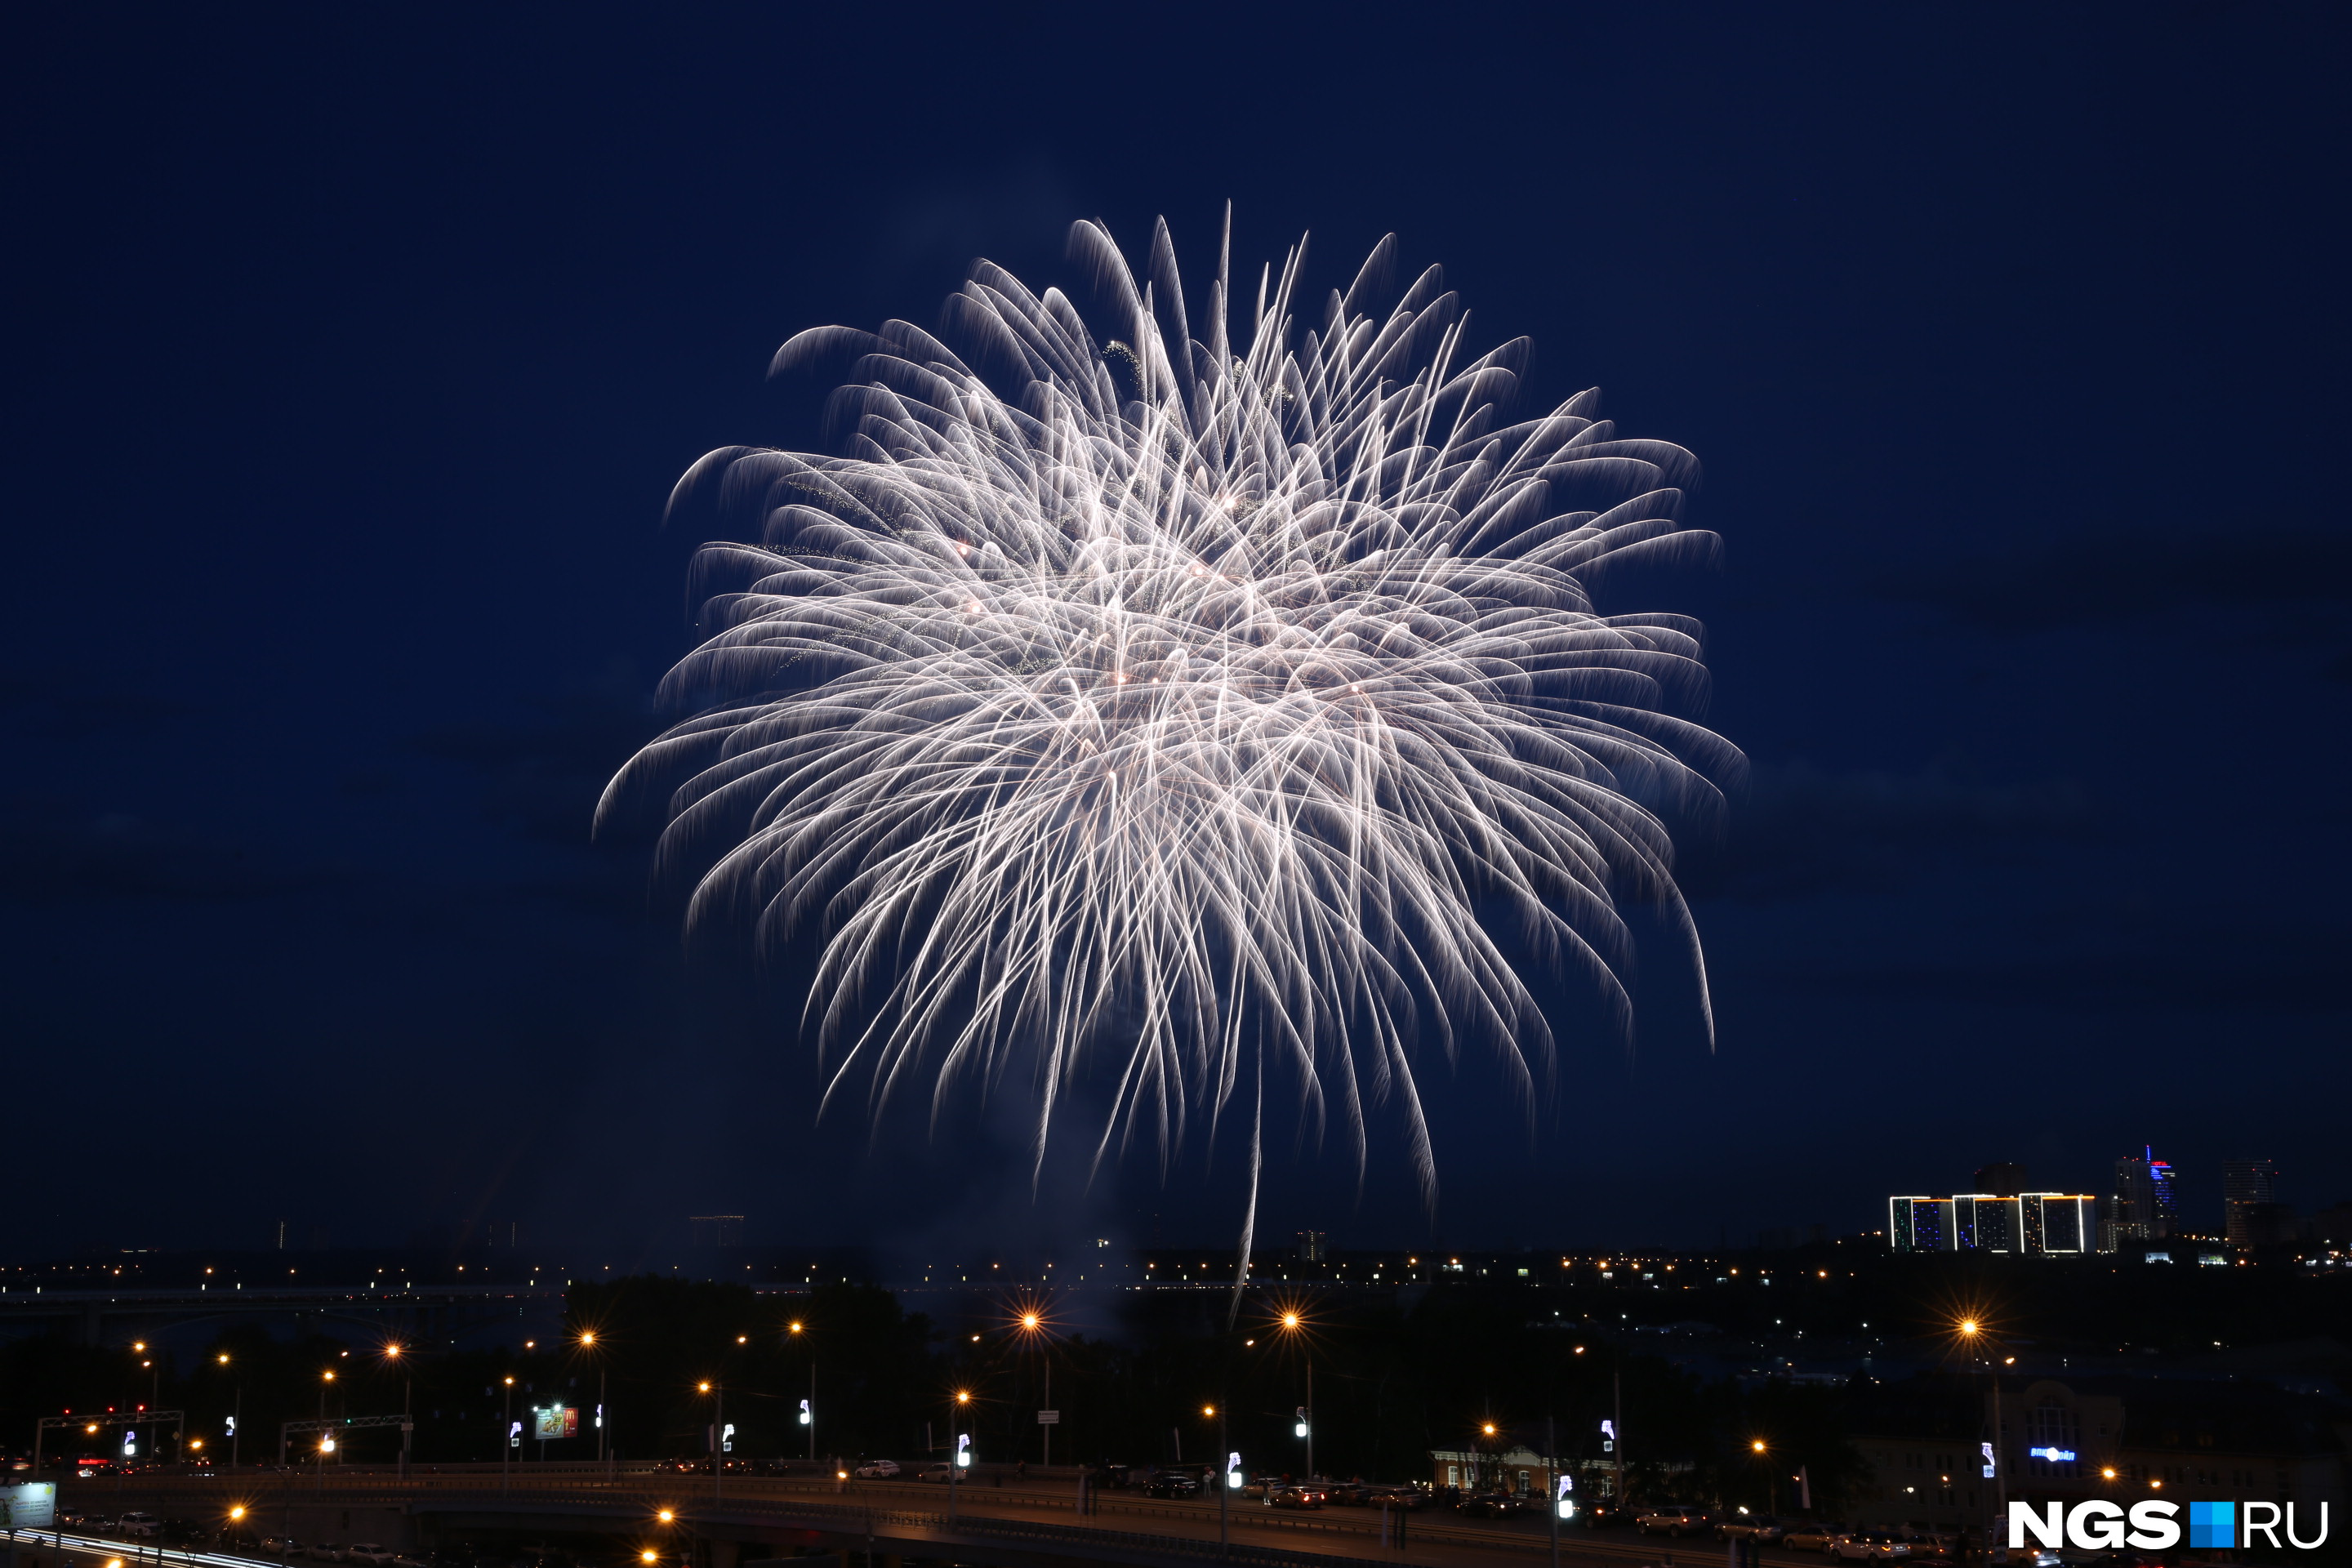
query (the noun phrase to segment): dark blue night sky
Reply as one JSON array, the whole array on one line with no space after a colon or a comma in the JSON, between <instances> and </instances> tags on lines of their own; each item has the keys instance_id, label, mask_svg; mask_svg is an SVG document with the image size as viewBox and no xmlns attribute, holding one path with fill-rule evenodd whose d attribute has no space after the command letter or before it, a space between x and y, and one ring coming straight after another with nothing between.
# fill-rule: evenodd
<instances>
[{"instance_id":1,"label":"dark blue night sky","mask_svg":"<svg viewBox=\"0 0 2352 1568\"><path fill-rule=\"evenodd\" d=\"M1466 295L1477 343L1533 335L1535 405L1598 384L1622 429L1688 446L1706 468L1690 519L1727 541L1721 570L1612 578L1603 607L1690 609L1710 625L1714 725L1754 766L1727 827L1684 858L1713 966L1721 1041L1710 1056L1664 942L1644 970L1637 1040L1572 1040L1564 1097L1532 1144L1475 1063L1436 1098L1444 1199L1433 1223L1386 1152L1359 1200L1346 1169L1276 1160L1264 1227L1364 1243L1703 1244L1782 1225L1874 1228L1888 1192L1948 1191L1996 1158L2079 1191L2145 1142L2179 1165L2190 1218L2218 1219L2221 1160L2268 1155L2302 1207L2352 1196L2345 1144L2352 527L2347 527L2348 23L2336 6L1025 9L773 6L723 12L19 9L6 38L8 384L0 940L16 1255L87 1247L265 1245L277 1217L350 1244L510 1216L542 1238L638 1256L716 1208L781 1241L1231 1237L1238 1198L1230 1151L1032 1207L1013 1146L988 1119L935 1148L907 1129L813 1128L814 1067L782 1007L726 952L684 956L638 837L588 842L595 791L655 725L652 683L689 644L688 531L659 527L677 475L720 444L821 445L821 384L764 379L775 345L809 324L929 319L972 255L1067 285L1066 226L1097 216L1133 251L1164 212L1186 256L1206 257L1227 197L1251 265L1311 230L1316 279L1339 283L1384 231Z\"/></svg>"}]
</instances>

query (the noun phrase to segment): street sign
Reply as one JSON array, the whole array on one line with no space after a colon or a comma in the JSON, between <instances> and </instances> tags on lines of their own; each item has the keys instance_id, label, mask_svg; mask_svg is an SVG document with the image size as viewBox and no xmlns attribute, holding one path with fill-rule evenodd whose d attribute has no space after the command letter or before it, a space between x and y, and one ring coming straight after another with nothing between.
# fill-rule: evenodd
<instances>
[{"instance_id":1,"label":"street sign","mask_svg":"<svg viewBox=\"0 0 2352 1568\"><path fill-rule=\"evenodd\" d=\"M1037 1414L1037 1423L1042 1426L1058 1425L1061 1414L1056 1410L1040 1410Z\"/></svg>"}]
</instances>

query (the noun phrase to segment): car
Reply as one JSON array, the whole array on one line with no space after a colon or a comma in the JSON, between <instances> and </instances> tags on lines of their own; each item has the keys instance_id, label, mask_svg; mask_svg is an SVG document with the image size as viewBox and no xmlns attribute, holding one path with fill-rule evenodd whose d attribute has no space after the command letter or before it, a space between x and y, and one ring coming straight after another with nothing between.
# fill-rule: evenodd
<instances>
[{"instance_id":1,"label":"car","mask_svg":"<svg viewBox=\"0 0 2352 1568\"><path fill-rule=\"evenodd\" d=\"M900 1473L900 1468L896 1461L886 1459L869 1460L856 1467L852 1474L858 1479L883 1479L898 1478Z\"/></svg>"},{"instance_id":2,"label":"car","mask_svg":"<svg viewBox=\"0 0 2352 1568\"><path fill-rule=\"evenodd\" d=\"M151 1513L134 1510L121 1515L115 1522L114 1532L128 1537L152 1537L161 1533L162 1522L158 1517Z\"/></svg>"},{"instance_id":3,"label":"car","mask_svg":"<svg viewBox=\"0 0 2352 1568\"><path fill-rule=\"evenodd\" d=\"M1789 1550L1830 1552L1837 1541L1850 1533L1848 1527L1842 1523L1821 1521L1801 1521L1789 1525L1784 1532L1781 1544Z\"/></svg>"},{"instance_id":4,"label":"car","mask_svg":"<svg viewBox=\"0 0 2352 1568\"><path fill-rule=\"evenodd\" d=\"M1528 1505L1526 1500L1515 1494L1502 1491L1491 1491L1464 1497L1456 1506L1457 1511L1471 1517L1502 1518L1514 1517L1528 1511Z\"/></svg>"},{"instance_id":5,"label":"car","mask_svg":"<svg viewBox=\"0 0 2352 1568\"><path fill-rule=\"evenodd\" d=\"M330 1563L342 1563L345 1559L345 1548L341 1543L327 1542L311 1543L307 1552L312 1561Z\"/></svg>"},{"instance_id":6,"label":"car","mask_svg":"<svg viewBox=\"0 0 2352 1568\"><path fill-rule=\"evenodd\" d=\"M1153 1476L1143 1489L1148 1497L1171 1500L1190 1499L1198 1496L1201 1490L1200 1481L1194 1477L1182 1471L1162 1471Z\"/></svg>"},{"instance_id":7,"label":"car","mask_svg":"<svg viewBox=\"0 0 2352 1568\"><path fill-rule=\"evenodd\" d=\"M301 1555L305 1550L303 1543L289 1537L272 1535L264 1537L261 1543L262 1550L265 1553L283 1558Z\"/></svg>"},{"instance_id":8,"label":"car","mask_svg":"<svg viewBox=\"0 0 2352 1568\"><path fill-rule=\"evenodd\" d=\"M923 1482L945 1483L950 1480L955 1467L947 1462L934 1462L925 1466L916 1478Z\"/></svg>"},{"instance_id":9,"label":"car","mask_svg":"<svg viewBox=\"0 0 2352 1568\"><path fill-rule=\"evenodd\" d=\"M1842 1561L1864 1562L1907 1559L1911 1552L1911 1544L1906 1540L1889 1531L1867 1531L1842 1536L1826 1550L1827 1554Z\"/></svg>"},{"instance_id":10,"label":"car","mask_svg":"<svg viewBox=\"0 0 2352 1568\"><path fill-rule=\"evenodd\" d=\"M1268 1490L1265 1498L1265 1505L1270 1508L1297 1510L1317 1510L1323 1506L1322 1495L1316 1489L1301 1486L1276 1486Z\"/></svg>"},{"instance_id":11,"label":"car","mask_svg":"<svg viewBox=\"0 0 2352 1568\"><path fill-rule=\"evenodd\" d=\"M1628 1510L1612 1500L1602 1499L1583 1499L1577 1502L1576 1521L1587 1529L1599 1529L1622 1525L1628 1518Z\"/></svg>"},{"instance_id":12,"label":"car","mask_svg":"<svg viewBox=\"0 0 2352 1568\"><path fill-rule=\"evenodd\" d=\"M1637 1516L1636 1524L1644 1534L1664 1534L1673 1537L1702 1533L1708 1528L1709 1520L1703 1510L1690 1505L1661 1505L1651 1508Z\"/></svg>"},{"instance_id":13,"label":"car","mask_svg":"<svg viewBox=\"0 0 2352 1568\"><path fill-rule=\"evenodd\" d=\"M395 1554L388 1548L377 1543L359 1542L351 1545L346 1549L344 1562L371 1564L374 1568L386 1568L393 1561Z\"/></svg>"},{"instance_id":14,"label":"car","mask_svg":"<svg viewBox=\"0 0 2352 1568\"><path fill-rule=\"evenodd\" d=\"M1786 1532L1786 1526L1773 1515L1751 1513L1742 1510L1721 1521L1717 1527L1717 1534L1726 1539L1752 1539L1762 1544L1778 1543Z\"/></svg>"}]
</instances>

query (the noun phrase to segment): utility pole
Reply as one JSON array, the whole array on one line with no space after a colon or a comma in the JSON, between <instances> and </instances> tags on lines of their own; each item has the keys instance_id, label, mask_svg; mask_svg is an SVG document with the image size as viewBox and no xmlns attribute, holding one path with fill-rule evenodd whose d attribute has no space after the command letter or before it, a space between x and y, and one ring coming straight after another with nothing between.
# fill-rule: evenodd
<instances>
[{"instance_id":1,"label":"utility pole","mask_svg":"<svg viewBox=\"0 0 2352 1568\"><path fill-rule=\"evenodd\" d=\"M1622 1370L1612 1372L1612 1439L1615 1462L1614 1487L1614 1500L1622 1517L1628 1507L1625 1487L1624 1458L1625 1441L1622 1405Z\"/></svg>"},{"instance_id":2,"label":"utility pole","mask_svg":"<svg viewBox=\"0 0 2352 1568\"><path fill-rule=\"evenodd\" d=\"M1555 1417L1547 1415L1547 1471L1550 1483L1548 1512L1549 1520L1549 1568L1559 1568L1559 1530L1560 1496L1558 1449Z\"/></svg>"},{"instance_id":3,"label":"utility pole","mask_svg":"<svg viewBox=\"0 0 2352 1568\"><path fill-rule=\"evenodd\" d=\"M1231 1463L1227 1448L1227 1416L1225 1401L1221 1395L1217 1407L1219 1438L1216 1450L1220 1458L1213 1470L1219 1502L1220 1558L1229 1555L1228 1534L1229 1494L1232 1489L1227 1476Z\"/></svg>"},{"instance_id":4,"label":"utility pole","mask_svg":"<svg viewBox=\"0 0 2352 1568\"><path fill-rule=\"evenodd\" d=\"M509 1489L510 1475L510 1459L514 1440L511 1419L512 1377L508 1375L504 1380L504 1408L500 1430L501 1458L501 1493L506 1493Z\"/></svg>"},{"instance_id":5,"label":"utility pole","mask_svg":"<svg viewBox=\"0 0 2352 1568\"><path fill-rule=\"evenodd\" d=\"M1312 1363L1311 1355L1306 1362L1307 1426L1305 1457L1307 1480L1312 1481L1317 1474L1314 1454L1314 1436L1316 1411L1313 1389Z\"/></svg>"},{"instance_id":6,"label":"utility pole","mask_svg":"<svg viewBox=\"0 0 2352 1568\"><path fill-rule=\"evenodd\" d=\"M1041 1432L1043 1436L1043 1457L1040 1469L1050 1468L1052 1425L1041 1422ZM1044 1375L1044 1407L1049 1410L1053 1408L1051 1392L1051 1365L1049 1354L1045 1365Z\"/></svg>"}]
</instances>

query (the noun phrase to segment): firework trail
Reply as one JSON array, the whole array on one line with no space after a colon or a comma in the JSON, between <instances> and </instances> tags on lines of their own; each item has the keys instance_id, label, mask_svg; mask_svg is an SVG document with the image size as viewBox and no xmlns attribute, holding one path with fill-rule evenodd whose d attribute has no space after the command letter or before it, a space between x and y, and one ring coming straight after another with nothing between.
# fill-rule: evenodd
<instances>
[{"instance_id":1,"label":"firework trail","mask_svg":"<svg viewBox=\"0 0 2352 1568\"><path fill-rule=\"evenodd\" d=\"M1074 226L1115 336L1099 345L1069 300L978 262L934 335L905 322L803 331L776 354L776 369L848 353L856 381L835 395L850 448L837 458L730 447L696 463L673 496L759 517L761 542L707 544L696 558L708 638L665 679L662 700L693 715L646 746L608 786L599 820L668 787L659 872L691 882L688 928L750 922L767 949L810 927L822 951L806 1008L836 1099L929 1095L932 1124L986 1095L1019 1094L1038 1169L1054 1134L1087 1139L1095 1171L1142 1139L1167 1166L1192 1130L1238 1115L1249 1125L1249 1252L1268 1091L1295 1084L1305 1133L1339 1132L1363 1174L1369 1107L1396 1107L1425 1200L1436 1184L1423 1103L1424 1065L1475 1042L1495 1052L1527 1117L1551 1088L1551 1036L1496 935L1507 931L1541 967L1579 969L1628 1023L1619 894L1657 902L1699 950L1671 872L1667 816L1717 801L1706 773L1738 766L1727 743L1664 710L1704 689L1697 623L1676 615L1595 615L1586 584L1602 564L1713 549L1675 520L1691 456L1672 444L1617 437L1590 392L1536 419L1505 423L1526 340L1468 358L1459 305L1433 267L1377 317L1393 237L1297 331L1303 245L1235 296L1228 225L1214 281L1191 321L1164 221L1139 279L1099 225ZM1088 1076L1109 1099L1078 1128L1063 1107Z\"/></svg>"}]
</instances>

